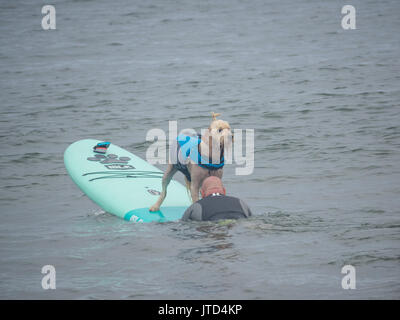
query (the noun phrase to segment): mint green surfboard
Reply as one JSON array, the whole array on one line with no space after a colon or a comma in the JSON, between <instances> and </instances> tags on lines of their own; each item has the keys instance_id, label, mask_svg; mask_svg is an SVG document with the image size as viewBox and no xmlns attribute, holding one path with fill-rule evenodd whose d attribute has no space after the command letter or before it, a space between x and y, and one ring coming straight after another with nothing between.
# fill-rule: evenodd
<instances>
[{"instance_id":1,"label":"mint green surfboard","mask_svg":"<svg viewBox=\"0 0 400 320\"><path fill-rule=\"evenodd\" d=\"M72 179L85 194L105 211L129 221L140 222L162 222L179 220L186 209L191 203L186 188L178 182L173 180L169 183L167 196L158 212L150 212L148 208L156 202L162 189L162 171L144 160L113 144L108 147L107 151L104 155L93 152L93 147L102 141L90 139L84 139L71 144L64 153L64 162L68 173Z\"/></svg>"}]
</instances>

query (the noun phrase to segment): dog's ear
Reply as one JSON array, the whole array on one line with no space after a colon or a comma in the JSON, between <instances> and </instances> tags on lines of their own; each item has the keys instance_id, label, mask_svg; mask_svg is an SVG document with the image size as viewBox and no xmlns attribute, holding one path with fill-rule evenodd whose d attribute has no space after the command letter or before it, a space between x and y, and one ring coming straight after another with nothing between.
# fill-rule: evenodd
<instances>
[{"instance_id":1,"label":"dog's ear","mask_svg":"<svg viewBox=\"0 0 400 320\"><path fill-rule=\"evenodd\" d=\"M222 114L218 113L211 112L212 116L212 121L218 120L216 118L216 117L221 115Z\"/></svg>"}]
</instances>

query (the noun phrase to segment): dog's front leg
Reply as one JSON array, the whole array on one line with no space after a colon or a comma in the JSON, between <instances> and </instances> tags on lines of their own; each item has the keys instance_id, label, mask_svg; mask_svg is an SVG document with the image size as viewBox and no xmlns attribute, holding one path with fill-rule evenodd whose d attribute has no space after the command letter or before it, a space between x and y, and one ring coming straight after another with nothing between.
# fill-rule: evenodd
<instances>
[{"instance_id":1,"label":"dog's front leg","mask_svg":"<svg viewBox=\"0 0 400 320\"><path fill-rule=\"evenodd\" d=\"M150 207L149 211L159 211L159 209L167 194L167 188L173 176L177 171L177 170L172 164L168 164L167 170L165 172L162 179L162 190L160 195L157 201L154 205Z\"/></svg>"}]
</instances>

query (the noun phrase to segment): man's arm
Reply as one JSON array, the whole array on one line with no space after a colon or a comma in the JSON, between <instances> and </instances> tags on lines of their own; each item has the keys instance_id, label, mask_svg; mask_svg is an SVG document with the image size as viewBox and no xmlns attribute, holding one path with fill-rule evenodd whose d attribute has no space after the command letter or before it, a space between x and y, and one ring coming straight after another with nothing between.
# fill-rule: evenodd
<instances>
[{"instance_id":1,"label":"man's arm","mask_svg":"<svg viewBox=\"0 0 400 320\"><path fill-rule=\"evenodd\" d=\"M188 221L186 220L192 220L201 221L202 219L202 208L200 204L196 203L194 203L188 208L186 210L182 218L182 220Z\"/></svg>"},{"instance_id":2,"label":"man's arm","mask_svg":"<svg viewBox=\"0 0 400 320\"><path fill-rule=\"evenodd\" d=\"M242 207L244 214L245 212L246 217L248 217L252 216L252 213L250 209L246 203L244 201L240 200L240 203Z\"/></svg>"}]
</instances>

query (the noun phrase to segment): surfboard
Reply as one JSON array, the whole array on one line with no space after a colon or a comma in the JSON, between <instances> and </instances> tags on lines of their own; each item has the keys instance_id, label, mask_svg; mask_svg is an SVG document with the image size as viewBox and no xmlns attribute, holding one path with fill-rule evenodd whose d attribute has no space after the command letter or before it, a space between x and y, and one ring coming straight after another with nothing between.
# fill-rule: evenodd
<instances>
[{"instance_id":1,"label":"surfboard","mask_svg":"<svg viewBox=\"0 0 400 320\"><path fill-rule=\"evenodd\" d=\"M162 171L139 157L111 143L105 154L95 153L92 148L102 141L91 139L85 139L73 143L65 150L64 161L67 172L78 187L92 200L104 210L128 221L141 222L162 222L179 220L186 209L191 203L188 193L185 187L175 180L171 180L166 198L158 212L150 212L149 208L156 202L162 189Z\"/></svg>"}]
</instances>

